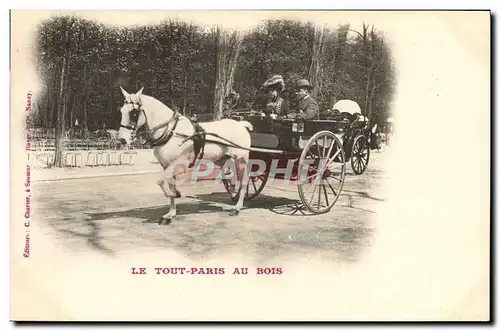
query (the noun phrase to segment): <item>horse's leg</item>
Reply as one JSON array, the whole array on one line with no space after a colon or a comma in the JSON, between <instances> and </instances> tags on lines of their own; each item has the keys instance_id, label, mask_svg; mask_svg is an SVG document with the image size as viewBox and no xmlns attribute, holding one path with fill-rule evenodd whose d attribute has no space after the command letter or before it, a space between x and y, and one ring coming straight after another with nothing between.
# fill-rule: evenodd
<instances>
[{"instance_id":1,"label":"horse's leg","mask_svg":"<svg viewBox=\"0 0 500 331\"><path fill-rule=\"evenodd\" d=\"M244 182L245 177L246 173L246 168L247 164L245 159L241 158L242 159L235 159L235 167L237 172L237 176L239 184L239 191L240 193L238 201L234 208L230 211L229 215L234 216L238 215L240 210L243 206L244 200L244 198L246 194L246 186Z\"/></svg>"},{"instance_id":2,"label":"horse's leg","mask_svg":"<svg viewBox=\"0 0 500 331\"><path fill-rule=\"evenodd\" d=\"M173 219L175 218L176 214L176 206L175 199L181 197L180 192L176 189L175 184L169 181L164 179L159 179L158 184L163 191L166 197L168 197L170 201L170 208L168 213L162 216L158 223L161 225L165 225L170 224ZM172 177L175 180L179 175L172 171L176 170L167 168L166 171L171 170L173 174Z\"/></svg>"},{"instance_id":3,"label":"horse's leg","mask_svg":"<svg viewBox=\"0 0 500 331\"><path fill-rule=\"evenodd\" d=\"M228 160L233 159L229 156L225 156L215 161L214 162L215 166L219 167L220 171L225 171L227 170L224 166ZM233 191L232 192L232 193L236 192L236 186L232 180L230 181L229 182L229 190ZM235 169L236 167L238 165L235 165ZM235 175L237 174L232 174Z\"/></svg>"},{"instance_id":4,"label":"horse's leg","mask_svg":"<svg viewBox=\"0 0 500 331\"><path fill-rule=\"evenodd\" d=\"M176 194L170 188L167 188L167 186L171 186L164 181L166 180L160 179L158 182L158 184L163 191L166 197L169 198L170 202L170 208L168 213L164 215L160 218L159 223L161 225L165 225L170 224L173 218L175 217L176 213L176 209L175 200Z\"/></svg>"}]
</instances>

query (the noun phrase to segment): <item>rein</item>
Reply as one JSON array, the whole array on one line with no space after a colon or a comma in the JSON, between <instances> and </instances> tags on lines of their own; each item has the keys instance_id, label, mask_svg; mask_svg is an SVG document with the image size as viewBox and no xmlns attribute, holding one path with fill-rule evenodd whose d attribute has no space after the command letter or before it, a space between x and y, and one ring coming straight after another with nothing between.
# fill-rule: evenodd
<instances>
[{"instance_id":1,"label":"rein","mask_svg":"<svg viewBox=\"0 0 500 331\"><path fill-rule=\"evenodd\" d=\"M199 132L187 137L178 145L180 146L184 144L186 142L201 135L210 135L223 140L229 143L230 144L225 144L221 142L210 140L206 140L206 142L215 143L220 145L224 145L230 147L234 147L245 150L250 151L252 150L250 148L246 148L242 146L236 144L225 138L220 136L220 135L213 133L206 132L206 133Z\"/></svg>"},{"instance_id":2,"label":"rein","mask_svg":"<svg viewBox=\"0 0 500 331\"><path fill-rule=\"evenodd\" d=\"M149 128L147 116L141 105L139 109L144 115L146 125L148 128L149 133L148 142L152 147L156 147L164 145L170 140L173 135L184 138L184 140L178 145L180 146L187 142L187 141L202 137L203 136L210 135L225 141L228 143L226 144L222 142L204 139L204 141L217 144L240 149L251 151L251 149L240 146L221 136L215 133L213 133L196 131L196 126L191 120L191 122L195 130L195 133L189 136L185 134L178 133L174 131L181 116L177 110L174 110L173 116L168 120L160 124L153 127L154 128ZM154 133L163 128L166 128L163 132L158 138L154 139L153 138ZM137 129L136 126L126 126L120 124L120 128L121 127L134 131ZM171 129L167 128L173 121L174 123Z\"/></svg>"}]
</instances>

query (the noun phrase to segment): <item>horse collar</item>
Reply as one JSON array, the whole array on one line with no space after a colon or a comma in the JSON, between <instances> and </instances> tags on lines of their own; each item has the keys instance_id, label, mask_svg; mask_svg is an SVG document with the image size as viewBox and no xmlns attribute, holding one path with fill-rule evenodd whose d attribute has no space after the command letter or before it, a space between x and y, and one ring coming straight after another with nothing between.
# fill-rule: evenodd
<instances>
[{"instance_id":1,"label":"horse collar","mask_svg":"<svg viewBox=\"0 0 500 331\"><path fill-rule=\"evenodd\" d=\"M179 116L179 112L175 111L173 116L167 121L150 129L150 135L151 139L153 138L153 134L158 130L164 127L165 127L165 131L163 132L161 136L156 139L155 139L150 142L152 147L155 147L163 145L167 143L173 135L178 122ZM174 123L171 129L168 128L168 125L173 122L174 120Z\"/></svg>"}]
</instances>

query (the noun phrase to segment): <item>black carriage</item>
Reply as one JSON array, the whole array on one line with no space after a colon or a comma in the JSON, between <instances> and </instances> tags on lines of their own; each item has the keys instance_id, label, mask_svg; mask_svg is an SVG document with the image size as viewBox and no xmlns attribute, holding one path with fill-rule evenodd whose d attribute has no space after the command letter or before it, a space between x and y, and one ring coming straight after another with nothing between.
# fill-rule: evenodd
<instances>
[{"instance_id":1,"label":"black carriage","mask_svg":"<svg viewBox=\"0 0 500 331\"><path fill-rule=\"evenodd\" d=\"M345 151L347 159L350 160L352 171L357 175L364 173L367 168L370 156L371 142L372 132L372 128L367 118L361 114L361 110L359 106L355 101L349 100L340 100L334 104L332 111L337 113L337 115L331 115L330 118L345 118L350 122L343 138Z\"/></svg>"},{"instance_id":2,"label":"black carriage","mask_svg":"<svg viewBox=\"0 0 500 331\"><path fill-rule=\"evenodd\" d=\"M273 119L260 112L233 112L230 117L236 120L247 120L253 125L254 129L251 133L251 147L249 159L256 159L264 161L266 165L266 171L255 176L250 176L246 191L245 199L251 200L260 194L265 186L270 176L276 179L286 179L296 182L300 198L305 207L313 213L319 214L328 212L336 202L343 187L346 173L346 163L350 160L354 174L360 174L365 171L368 163L370 150L369 137L369 125L359 114L343 111L326 119L309 121L299 121L291 119ZM229 180L223 180L226 190L231 194L231 198L236 202L240 193L233 190ZM285 173L284 169L291 169L291 173ZM251 168L252 173L259 169ZM277 169L276 173L270 172Z\"/></svg>"}]
</instances>

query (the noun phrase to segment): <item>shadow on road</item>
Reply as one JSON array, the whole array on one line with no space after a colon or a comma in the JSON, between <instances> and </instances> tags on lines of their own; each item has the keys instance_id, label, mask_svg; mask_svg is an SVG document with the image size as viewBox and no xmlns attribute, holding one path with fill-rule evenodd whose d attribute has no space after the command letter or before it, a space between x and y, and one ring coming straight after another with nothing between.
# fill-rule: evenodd
<instances>
[{"instance_id":1,"label":"shadow on road","mask_svg":"<svg viewBox=\"0 0 500 331\"><path fill-rule=\"evenodd\" d=\"M80 232L64 228L55 228L59 231L66 234L86 239L87 243L94 249L98 250L104 254L111 256L115 255L114 251L106 247L101 241L104 238L100 235L101 229L98 223L92 221L89 217L85 217L83 224L88 226L87 227L91 231L86 233L84 232ZM66 218L64 221L68 224L67 222L74 222L74 219L70 219Z\"/></svg>"},{"instance_id":2,"label":"shadow on road","mask_svg":"<svg viewBox=\"0 0 500 331\"><path fill-rule=\"evenodd\" d=\"M369 199L382 202L386 200L385 199L377 198L372 196L368 193L367 192L359 191L348 190L344 189L343 192L353 193L357 195L356 196L363 198Z\"/></svg>"},{"instance_id":3,"label":"shadow on road","mask_svg":"<svg viewBox=\"0 0 500 331\"><path fill-rule=\"evenodd\" d=\"M254 199L245 201L243 211L239 217L234 218L226 215L235 204L226 192L194 192L177 200L178 219L173 226L158 226L158 220L169 211L169 201L158 193L143 193L131 192L124 196L116 197L106 191L95 190L84 196L80 194L67 195L76 185L59 194L48 194L38 202L42 205L38 213L51 212L52 216L45 221L62 235L62 239L68 242L69 248L77 250L87 246L109 256L119 255L126 250L149 246L158 249L172 249L200 260L213 254L221 255L238 251L251 256L263 263L270 259L286 256L306 255L313 256L318 255L327 260L356 261L364 249L372 244L373 229L369 220L373 215L372 207L385 200L372 196L365 188L364 180L353 183L343 190L340 199L329 214L315 215L303 209L297 192L279 192L279 188L265 192ZM282 218L278 215L295 216ZM108 190L113 193L114 187Z\"/></svg>"},{"instance_id":4,"label":"shadow on road","mask_svg":"<svg viewBox=\"0 0 500 331\"><path fill-rule=\"evenodd\" d=\"M130 218L145 219L142 223L157 223L162 216L167 213L170 205L166 204L165 205L141 208L136 208L122 211L87 214L91 219L96 221L101 220L110 220L114 218ZM207 202L205 203L193 202L195 203L183 203L177 204L177 216L187 215L195 213L216 213L224 211L224 209Z\"/></svg>"},{"instance_id":5,"label":"shadow on road","mask_svg":"<svg viewBox=\"0 0 500 331\"><path fill-rule=\"evenodd\" d=\"M299 199L292 199L284 197L277 197L264 194L260 194L259 196L251 200L245 200L243 209L266 209L276 214L291 216L298 216L302 217L307 216L316 216L311 212L301 203ZM222 203L232 206L236 204L229 198L228 193L222 192L216 192L218 193L204 194L193 196L186 196L189 198L200 200L205 202ZM341 205L345 207L356 209L369 213L374 214L373 211L366 209L357 207L352 205L352 198L354 197L373 200L382 202L386 200L374 197L373 197L366 192L347 190L342 190L348 194L341 193L340 197L349 197L349 205Z\"/></svg>"},{"instance_id":6,"label":"shadow on road","mask_svg":"<svg viewBox=\"0 0 500 331\"><path fill-rule=\"evenodd\" d=\"M243 209L267 209L273 212L278 214L282 214L280 211L287 208L297 206L300 200L283 197L270 196L265 194L262 194L257 197L251 200L245 200ZM229 197L227 193L223 192L217 192L219 193L203 194L195 196L190 196L188 197L206 202L219 203L227 204L231 207L236 204ZM309 215L303 214L298 214L301 216L307 216Z\"/></svg>"}]
</instances>

